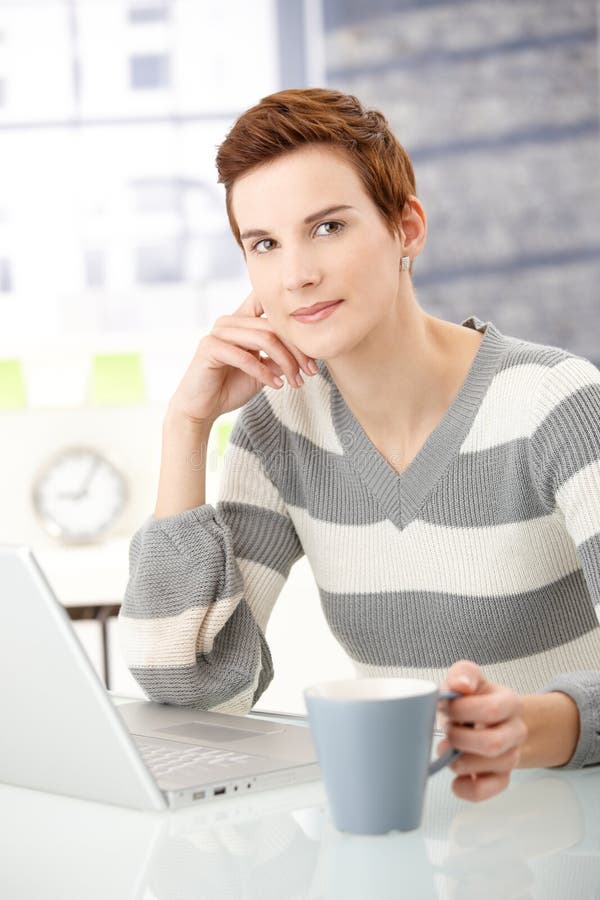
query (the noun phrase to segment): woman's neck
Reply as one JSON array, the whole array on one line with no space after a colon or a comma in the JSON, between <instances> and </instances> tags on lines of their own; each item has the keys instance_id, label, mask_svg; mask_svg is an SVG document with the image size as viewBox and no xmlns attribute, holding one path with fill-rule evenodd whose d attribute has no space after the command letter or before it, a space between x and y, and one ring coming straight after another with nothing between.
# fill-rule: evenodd
<instances>
[{"instance_id":1,"label":"woman's neck","mask_svg":"<svg viewBox=\"0 0 600 900\"><path fill-rule=\"evenodd\" d=\"M432 317L422 311L415 301L399 303L389 321L384 323L377 334L371 333L349 354L326 361L329 370L344 400L373 443L401 450L411 446L420 436L429 434L448 409L467 376L482 339L479 332Z\"/></svg>"}]
</instances>

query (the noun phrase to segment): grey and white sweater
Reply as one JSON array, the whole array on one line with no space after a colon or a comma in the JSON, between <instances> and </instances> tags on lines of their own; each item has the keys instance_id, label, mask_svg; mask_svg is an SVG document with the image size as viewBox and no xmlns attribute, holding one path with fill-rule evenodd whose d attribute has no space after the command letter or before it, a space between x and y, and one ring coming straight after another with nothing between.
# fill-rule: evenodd
<instances>
[{"instance_id":1,"label":"grey and white sweater","mask_svg":"<svg viewBox=\"0 0 600 900\"><path fill-rule=\"evenodd\" d=\"M560 349L505 336L492 324L470 317L462 325L484 332L477 354L457 397L407 469L399 475L374 447L344 401L324 361L301 390L264 388L242 409L231 432L217 507L208 504L159 521L151 517L131 539L129 580L119 620L121 645L131 672L150 698L160 702L238 713L247 713L274 676L265 634L270 613L294 562L305 553L315 575L326 620L362 675L414 676L441 682L449 665L462 657L480 664L489 678L524 693L558 689L573 697L580 711L581 733L570 767L600 764L600 371L590 362Z\"/></svg>"}]
</instances>

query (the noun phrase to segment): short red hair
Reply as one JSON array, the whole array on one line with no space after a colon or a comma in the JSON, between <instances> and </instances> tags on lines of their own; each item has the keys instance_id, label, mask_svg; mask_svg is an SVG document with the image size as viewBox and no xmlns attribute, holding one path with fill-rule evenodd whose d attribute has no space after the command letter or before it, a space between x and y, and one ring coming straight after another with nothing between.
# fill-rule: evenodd
<instances>
[{"instance_id":1,"label":"short red hair","mask_svg":"<svg viewBox=\"0 0 600 900\"><path fill-rule=\"evenodd\" d=\"M236 121L218 149L216 160L219 182L225 185L227 214L236 241L242 246L239 229L232 211L231 194L235 181L252 169L283 155L310 144L323 144L342 152L354 167L365 189L379 210L392 234L396 231L402 211L409 196L416 194L416 184L412 165L407 153L391 131L385 117L377 110L366 110L356 97L327 89L309 88L284 90L268 96L242 114Z\"/></svg>"}]
</instances>

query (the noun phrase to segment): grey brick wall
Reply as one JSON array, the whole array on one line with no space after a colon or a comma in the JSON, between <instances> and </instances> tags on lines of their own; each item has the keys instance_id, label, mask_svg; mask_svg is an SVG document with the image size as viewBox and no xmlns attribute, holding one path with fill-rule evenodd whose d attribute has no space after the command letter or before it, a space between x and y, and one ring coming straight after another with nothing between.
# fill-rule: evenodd
<instances>
[{"instance_id":1,"label":"grey brick wall","mask_svg":"<svg viewBox=\"0 0 600 900\"><path fill-rule=\"evenodd\" d=\"M472 313L493 321L506 333L561 346L600 362L600 151L598 81L598 7L594 0L418 0L323 0L327 85L355 94L366 104L383 110L414 162L418 192L430 217L428 243L415 268L415 283L421 305L431 313L456 322Z\"/></svg>"}]
</instances>

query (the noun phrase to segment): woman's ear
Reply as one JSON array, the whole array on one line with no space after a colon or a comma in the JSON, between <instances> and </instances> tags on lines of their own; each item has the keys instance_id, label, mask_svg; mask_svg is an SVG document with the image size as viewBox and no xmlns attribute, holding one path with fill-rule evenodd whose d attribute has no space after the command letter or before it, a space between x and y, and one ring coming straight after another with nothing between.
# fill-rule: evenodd
<instances>
[{"instance_id":1,"label":"woman's ear","mask_svg":"<svg viewBox=\"0 0 600 900\"><path fill-rule=\"evenodd\" d=\"M427 232L427 221L424 208L416 196L411 195L406 199L399 224L399 234L402 246L402 257L410 257L410 264L409 271L412 270L412 264L414 259L422 250L425 243Z\"/></svg>"}]
</instances>

